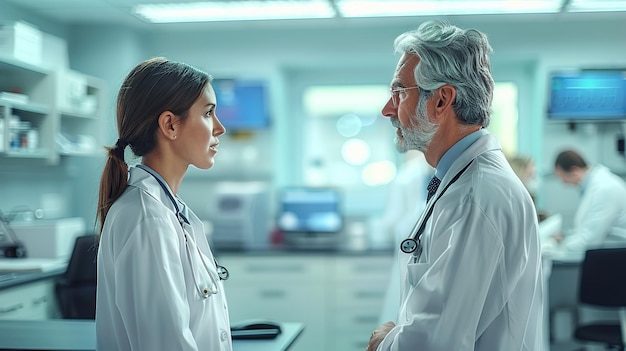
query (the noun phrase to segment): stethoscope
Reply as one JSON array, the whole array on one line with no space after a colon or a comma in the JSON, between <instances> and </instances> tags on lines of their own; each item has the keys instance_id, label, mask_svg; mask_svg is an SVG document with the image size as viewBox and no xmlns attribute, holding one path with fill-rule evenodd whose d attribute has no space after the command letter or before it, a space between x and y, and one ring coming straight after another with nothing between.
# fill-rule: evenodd
<instances>
[{"instance_id":1,"label":"stethoscope","mask_svg":"<svg viewBox=\"0 0 626 351\"><path fill-rule=\"evenodd\" d=\"M473 160L472 160L462 169L456 174L441 192L435 199L423 219L417 231L414 230L420 222L416 223L410 236L402 241L400 245L400 250L404 253L409 254L413 254L414 259L418 259L421 254L422 250L421 243L421 236L425 228L426 224L431 216L435 205L449 187L456 182L469 166L472 164Z\"/></svg>"},{"instance_id":2,"label":"stethoscope","mask_svg":"<svg viewBox=\"0 0 626 351\"><path fill-rule=\"evenodd\" d=\"M191 258L192 254L189 244L189 236L185 228L185 224L189 225L190 223L188 219L183 215L179 208L177 200L176 200L166 184L157 176L153 172L150 168L140 163L136 166L144 170L154 177L166 194L167 194L175 209L175 214L183 231L187 256L191 270L191 274L193 278L195 286L201 297L208 298L210 295L218 293L218 283L204 257L197 245L194 245L202 263L211 280L211 285L207 287L201 287L197 282L193 263ZM214 262L217 274L219 280L227 280L229 277L229 271L223 266L218 264L214 257Z\"/></svg>"}]
</instances>

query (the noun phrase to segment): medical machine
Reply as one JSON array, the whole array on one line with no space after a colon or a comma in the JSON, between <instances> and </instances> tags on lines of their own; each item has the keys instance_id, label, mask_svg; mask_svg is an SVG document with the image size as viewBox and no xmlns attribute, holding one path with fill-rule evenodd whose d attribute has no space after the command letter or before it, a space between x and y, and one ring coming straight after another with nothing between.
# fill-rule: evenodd
<instances>
[{"instance_id":1,"label":"medical machine","mask_svg":"<svg viewBox=\"0 0 626 351\"><path fill-rule=\"evenodd\" d=\"M208 217L213 227L210 239L215 249L258 249L267 248L270 243L271 221L271 205L269 187L265 182L222 182L217 184L215 192L208 197Z\"/></svg>"},{"instance_id":2,"label":"medical machine","mask_svg":"<svg viewBox=\"0 0 626 351\"><path fill-rule=\"evenodd\" d=\"M341 209L340 193L337 189L327 188L297 187L283 189L280 195L277 223L278 229L284 233L285 242L289 247L307 249L329 249L337 247L344 220Z\"/></svg>"},{"instance_id":3,"label":"medical machine","mask_svg":"<svg viewBox=\"0 0 626 351\"><path fill-rule=\"evenodd\" d=\"M76 238L86 233L86 227L83 218L77 217L53 219L45 219L22 222L12 222L11 226L16 236L24 245L30 258L70 259Z\"/></svg>"}]
</instances>

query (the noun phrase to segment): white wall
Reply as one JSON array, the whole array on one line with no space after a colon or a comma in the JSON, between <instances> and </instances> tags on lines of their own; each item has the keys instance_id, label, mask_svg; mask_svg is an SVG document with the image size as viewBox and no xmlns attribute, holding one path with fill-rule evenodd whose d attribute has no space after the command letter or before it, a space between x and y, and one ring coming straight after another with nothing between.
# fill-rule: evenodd
<instances>
[{"instance_id":1,"label":"white wall","mask_svg":"<svg viewBox=\"0 0 626 351\"><path fill-rule=\"evenodd\" d=\"M398 57L393 53L392 40L402 31L416 27L427 18L397 19L309 21L297 26L294 22L189 26L187 30L167 30L167 26L160 26L148 33L125 28L100 26L65 26L31 16L5 4L0 4L0 20L26 18L68 40L71 68L102 78L107 83L109 102L106 143L115 143L114 100L118 87L126 72L139 61L150 56L162 55L197 66L217 77L264 78L270 83L274 123L272 129L246 141L225 140L224 144L236 154L243 148L250 147L262 150L262 157L244 174L244 178L254 178L258 166L260 178L270 177L276 186L291 185L298 181L299 136L307 131L299 130L299 92L315 79L321 84L325 80L347 84L362 82L386 84L390 79ZM572 133L561 125L548 124L545 120L547 76L552 69L626 66L626 13L512 16L450 17L446 20L463 27L474 27L487 33L494 50L492 61L495 80L516 82L520 88L519 107L520 124L519 151L534 157L543 173L549 173L555 149L585 139L594 145L589 156L592 161L610 161L609 167L625 167L623 159L606 150L614 136L614 128L595 128L589 138L587 128ZM90 178L99 178L98 163L88 165ZM230 176L225 165L219 173L221 159L214 172L218 178ZM550 190L552 200L570 189ZM196 178L194 186L207 187L201 178ZM85 186L93 187L97 180L86 182ZM547 206L555 203L539 198ZM0 208L6 208L7 204L0 199ZM203 202L199 199L187 199L188 202Z\"/></svg>"}]
</instances>

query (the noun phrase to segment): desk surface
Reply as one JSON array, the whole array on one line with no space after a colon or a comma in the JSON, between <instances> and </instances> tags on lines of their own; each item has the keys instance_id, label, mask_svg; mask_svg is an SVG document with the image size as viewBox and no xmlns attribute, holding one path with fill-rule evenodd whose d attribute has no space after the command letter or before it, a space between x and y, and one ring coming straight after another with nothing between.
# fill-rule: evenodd
<instances>
[{"instance_id":1,"label":"desk surface","mask_svg":"<svg viewBox=\"0 0 626 351\"><path fill-rule=\"evenodd\" d=\"M49 320L33 321L11 320L0 320L0 350L20 350L91 351L95 350L95 321L77 320ZM277 338L268 340L233 340L233 351L283 351L288 349L300 335L304 328L302 323L281 323L282 332Z\"/></svg>"}]
</instances>

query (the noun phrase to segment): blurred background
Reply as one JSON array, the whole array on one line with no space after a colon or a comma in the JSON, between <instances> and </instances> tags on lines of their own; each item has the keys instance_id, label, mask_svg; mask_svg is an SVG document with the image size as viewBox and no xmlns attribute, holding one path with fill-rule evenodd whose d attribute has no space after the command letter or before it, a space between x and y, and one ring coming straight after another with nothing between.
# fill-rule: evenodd
<instances>
[{"instance_id":1,"label":"blurred background","mask_svg":"<svg viewBox=\"0 0 626 351\"><path fill-rule=\"evenodd\" d=\"M624 74L626 70L626 1L547 0L543 1L388 1L377 7L376 1L281 1L282 8L306 4L305 13L318 18L248 19L234 1L208 2L227 4L226 10L211 10L227 17L203 23L192 17L176 23L151 22L139 14L147 0L1 0L0 5L0 177L0 210L15 227L46 223L54 228L56 220L78 218L84 231L94 230L98 186L105 155L103 146L116 143L115 96L126 73L140 61L157 55L185 62L211 73L218 96L218 116L226 126L214 167L206 171L190 169L178 193L206 224L206 230L217 254L237 267L240 250L270 260L269 267L291 267L287 261L273 262L272 250L309 255L305 265L315 275L315 261L325 266L342 257L326 254L325 250L376 252L376 265L360 255L350 257L381 273L376 292L385 289L397 237L408 235L411 224L400 227L389 224L390 211L401 211L424 203L418 190L414 201L400 207L392 195L406 156L397 153L393 144L394 128L379 112L389 97L389 84L399 56L393 52L394 37L430 19L443 19L463 28L473 27L486 33L494 50L491 63L496 86L490 132L497 134L508 156L524 155L534 159L538 177L537 206L547 213L561 213L564 227L571 224L579 195L576 189L563 186L553 173L553 158L564 148L578 149L590 163L601 163L625 177L624 136L626 121ZM569 112L574 97L562 95L561 84L573 84L591 100L598 94L614 96L613 112L590 109L580 116ZM376 312L360 319L368 328L378 318L383 298L376 294ZM320 331L311 331L303 348L329 338ZM608 74L617 86L599 88L597 74ZM432 171L420 158L421 166L411 171L427 180ZM323 287L331 282L316 285L331 305L337 303L336 296L328 297ZM323 266L324 279L338 275L333 267ZM353 346L326 346L325 350L358 348ZM272 8L256 8L253 12L266 15ZM309 254L306 249L316 249L321 255ZM247 317L234 308L235 317ZM264 1L247 1L259 7Z\"/></svg>"}]
</instances>

